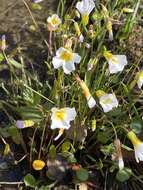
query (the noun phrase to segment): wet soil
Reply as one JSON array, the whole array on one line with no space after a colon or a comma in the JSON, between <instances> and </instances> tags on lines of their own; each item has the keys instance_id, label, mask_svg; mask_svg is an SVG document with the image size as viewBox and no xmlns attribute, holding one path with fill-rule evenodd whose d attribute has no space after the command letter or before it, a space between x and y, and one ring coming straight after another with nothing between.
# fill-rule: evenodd
<instances>
[{"instance_id":1,"label":"wet soil","mask_svg":"<svg viewBox=\"0 0 143 190\"><path fill-rule=\"evenodd\" d=\"M17 45L24 42L24 44L29 43L33 40L34 44L35 42L35 40L33 38L33 33L31 33L29 28L33 23L33 22L29 13L25 5L23 0L1 0L0 3L0 34L5 34L8 41L9 46L16 45ZM44 0L38 5L41 5L41 10L33 10L31 7L32 5L32 1L26 1L28 5L31 10L34 17L38 25L44 24L42 23L47 21L46 20L46 19L51 11L55 9L57 5L58 4L54 2L56 1L48 0ZM38 37L36 42L40 40L40 37ZM28 40L31 39L30 41Z\"/></svg>"}]
</instances>

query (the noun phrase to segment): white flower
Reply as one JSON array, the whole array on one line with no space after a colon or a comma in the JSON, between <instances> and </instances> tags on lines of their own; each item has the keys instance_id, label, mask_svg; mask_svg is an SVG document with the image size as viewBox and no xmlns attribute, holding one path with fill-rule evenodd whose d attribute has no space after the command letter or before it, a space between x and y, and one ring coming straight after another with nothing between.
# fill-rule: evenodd
<instances>
[{"instance_id":1,"label":"white flower","mask_svg":"<svg viewBox=\"0 0 143 190\"><path fill-rule=\"evenodd\" d=\"M67 107L60 109L56 108L52 108L52 114L51 118L52 122L51 125L51 129L57 129L55 128L64 129L69 129L70 127L70 121L74 120L77 114L76 115L76 111L75 108L72 108Z\"/></svg>"},{"instance_id":2,"label":"white flower","mask_svg":"<svg viewBox=\"0 0 143 190\"><path fill-rule=\"evenodd\" d=\"M132 131L130 131L130 133L129 131L127 135L128 137L131 141L134 147L135 155L136 162L140 163L139 162L139 161L143 161L143 142L139 139L138 138L134 132Z\"/></svg>"},{"instance_id":3,"label":"white flower","mask_svg":"<svg viewBox=\"0 0 143 190\"><path fill-rule=\"evenodd\" d=\"M123 70L125 65L127 65L127 59L125 55L114 55L111 57L112 58L108 60L109 68L110 73L116 73Z\"/></svg>"},{"instance_id":4,"label":"white flower","mask_svg":"<svg viewBox=\"0 0 143 190\"><path fill-rule=\"evenodd\" d=\"M48 25L48 29L51 31L55 31L61 23L61 20L57 14L53 14L53 15L47 18Z\"/></svg>"},{"instance_id":5,"label":"white flower","mask_svg":"<svg viewBox=\"0 0 143 190\"><path fill-rule=\"evenodd\" d=\"M105 92L105 94L99 97L99 102L101 105L105 113L111 111L114 107L118 107L118 101L115 95L116 94L106 94Z\"/></svg>"},{"instance_id":6,"label":"white flower","mask_svg":"<svg viewBox=\"0 0 143 190\"><path fill-rule=\"evenodd\" d=\"M67 48L62 47L58 49L56 53L56 54L55 58L54 56L52 62L55 69L56 69L62 66L64 71L64 73L69 74L76 69L75 68L74 62L75 63L79 63L81 59L81 58L77 53L73 53L71 49L67 49Z\"/></svg>"},{"instance_id":7,"label":"white flower","mask_svg":"<svg viewBox=\"0 0 143 190\"><path fill-rule=\"evenodd\" d=\"M82 16L82 20L83 24L87 25L89 20L89 14L91 13L95 6L95 4L93 0L83 0L79 2L77 2L76 7Z\"/></svg>"},{"instance_id":8,"label":"white flower","mask_svg":"<svg viewBox=\"0 0 143 190\"><path fill-rule=\"evenodd\" d=\"M109 51L105 50L104 55L104 56L108 62L109 66L109 69L110 73L116 73L123 70L125 65L127 65L127 57L124 55L114 55Z\"/></svg>"},{"instance_id":9,"label":"white flower","mask_svg":"<svg viewBox=\"0 0 143 190\"><path fill-rule=\"evenodd\" d=\"M141 90L143 83L143 70L139 72L138 75L137 82L138 88L140 88Z\"/></svg>"}]
</instances>

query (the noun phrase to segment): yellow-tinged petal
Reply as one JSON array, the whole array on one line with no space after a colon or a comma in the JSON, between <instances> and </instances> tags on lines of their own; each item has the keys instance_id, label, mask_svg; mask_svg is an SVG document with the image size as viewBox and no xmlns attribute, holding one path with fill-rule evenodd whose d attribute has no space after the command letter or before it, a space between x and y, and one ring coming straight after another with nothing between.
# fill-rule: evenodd
<instances>
[{"instance_id":1,"label":"yellow-tinged petal","mask_svg":"<svg viewBox=\"0 0 143 190\"><path fill-rule=\"evenodd\" d=\"M88 24L89 20L89 15L87 14L83 14L82 17L82 21L83 25L87 26L86 25Z\"/></svg>"},{"instance_id":2,"label":"yellow-tinged petal","mask_svg":"<svg viewBox=\"0 0 143 190\"><path fill-rule=\"evenodd\" d=\"M142 142L136 135L133 131L130 131L130 133L129 131L127 135L128 137L132 143L134 147L135 147L142 143Z\"/></svg>"},{"instance_id":3,"label":"yellow-tinged petal","mask_svg":"<svg viewBox=\"0 0 143 190\"><path fill-rule=\"evenodd\" d=\"M62 122L65 118L66 114L66 110L64 108L62 109L57 110L55 114L55 119L57 120L61 120Z\"/></svg>"},{"instance_id":4,"label":"yellow-tinged petal","mask_svg":"<svg viewBox=\"0 0 143 190\"><path fill-rule=\"evenodd\" d=\"M97 97L99 98L104 95L107 94L102 90L97 90L96 93Z\"/></svg>"},{"instance_id":5,"label":"yellow-tinged petal","mask_svg":"<svg viewBox=\"0 0 143 190\"><path fill-rule=\"evenodd\" d=\"M33 169L38 170L42 170L45 166L45 162L41 160L34 160L32 164L33 168Z\"/></svg>"},{"instance_id":6,"label":"yellow-tinged petal","mask_svg":"<svg viewBox=\"0 0 143 190\"><path fill-rule=\"evenodd\" d=\"M109 51L105 50L103 54L104 56L107 61L113 58L113 54Z\"/></svg>"},{"instance_id":7,"label":"yellow-tinged petal","mask_svg":"<svg viewBox=\"0 0 143 190\"><path fill-rule=\"evenodd\" d=\"M77 22L74 22L74 24L75 30L78 36L80 36L81 32L80 28Z\"/></svg>"},{"instance_id":8,"label":"yellow-tinged petal","mask_svg":"<svg viewBox=\"0 0 143 190\"><path fill-rule=\"evenodd\" d=\"M4 156L8 155L11 151L10 149L10 145L7 143L5 144L4 153L3 152Z\"/></svg>"},{"instance_id":9,"label":"yellow-tinged petal","mask_svg":"<svg viewBox=\"0 0 143 190\"><path fill-rule=\"evenodd\" d=\"M126 8L123 8L123 12L126 13L133 13L134 11L134 9L128 8L124 7Z\"/></svg>"}]
</instances>

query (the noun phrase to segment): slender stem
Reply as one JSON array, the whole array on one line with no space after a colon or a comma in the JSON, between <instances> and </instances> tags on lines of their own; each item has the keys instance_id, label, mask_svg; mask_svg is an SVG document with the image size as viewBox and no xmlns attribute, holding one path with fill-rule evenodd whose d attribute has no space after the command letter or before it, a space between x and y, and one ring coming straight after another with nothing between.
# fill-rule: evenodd
<instances>
[{"instance_id":1,"label":"slender stem","mask_svg":"<svg viewBox=\"0 0 143 190\"><path fill-rule=\"evenodd\" d=\"M50 47L50 51L53 55L52 48L52 31L50 31L49 34L49 43Z\"/></svg>"},{"instance_id":2,"label":"slender stem","mask_svg":"<svg viewBox=\"0 0 143 190\"><path fill-rule=\"evenodd\" d=\"M38 157L39 160L41 156L42 147L44 139L44 137L47 125L47 119L46 119L44 128L43 129L41 140L39 152Z\"/></svg>"},{"instance_id":3,"label":"slender stem","mask_svg":"<svg viewBox=\"0 0 143 190\"><path fill-rule=\"evenodd\" d=\"M34 143L35 135L37 131L37 126L34 131L31 144L30 151L30 159L29 157L30 163L30 167L31 169L32 157L33 145Z\"/></svg>"}]
</instances>

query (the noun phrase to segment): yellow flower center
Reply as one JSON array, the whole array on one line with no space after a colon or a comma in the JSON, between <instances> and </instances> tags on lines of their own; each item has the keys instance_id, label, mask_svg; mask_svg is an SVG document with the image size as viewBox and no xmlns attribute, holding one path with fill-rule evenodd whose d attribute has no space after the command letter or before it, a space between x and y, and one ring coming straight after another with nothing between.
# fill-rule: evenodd
<instances>
[{"instance_id":1,"label":"yellow flower center","mask_svg":"<svg viewBox=\"0 0 143 190\"><path fill-rule=\"evenodd\" d=\"M65 109L59 109L61 110L57 110L55 114L56 119L59 120L63 121L65 118L66 113Z\"/></svg>"},{"instance_id":2,"label":"yellow flower center","mask_svg":"<svg viewBox=\"0 0 143 190\"><path fill-rule=\"evenodd\" d=\"M138 138L134 132L132 131L130 131L130 133L129 131L127 135L128 137L131 141L134 147L135 145L135 147L142 143Z\"/></svg>"},{"instance_id":3,"label":"yellow flower center","mask_svg":"<svg viewBox=\"0 0 143 190\"><path fill-rule=\"evenodd\" d=\"M109 51L106 51L104 52L104 56L108 62L110 59L114 65L115 64L117 63L117 58Z\"/></svg>"},{"instance_id":4,"label":"yellow flower center","mask_svg":"<svg viewBox=\"0 0 143 190\"><path fill-rule=\"evenodd\" d=\"M51 20L51 24L56 25L60 24L59 23L59 21L56 17L52 17Z\"/></svg>"},{"instance_id":5,"label":"yellow flower center","mask_svg":"<svg viewBox=\"0 0 143 190\"><path fill-rule=\"evenodd\" d=\"M72 51L68 50L64 50L61 54L60 57L61 59L67 62L72 60L73 56L73 55Z\"/></svg>"},{"instance_id":6,"label":"yellow flower center","mask_svg":"<svg viewBox=\"0 0 143 190\"><path fill-rule=\"evenodd\" d=\"M88 24L89 20L89 15L86 13L85 12L82 16L82 23L86 26Z\"/></svg>"}]
</instances>

